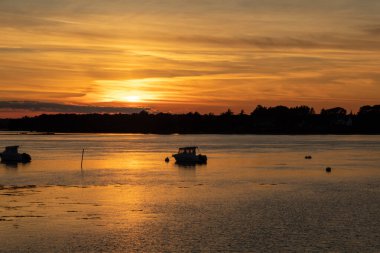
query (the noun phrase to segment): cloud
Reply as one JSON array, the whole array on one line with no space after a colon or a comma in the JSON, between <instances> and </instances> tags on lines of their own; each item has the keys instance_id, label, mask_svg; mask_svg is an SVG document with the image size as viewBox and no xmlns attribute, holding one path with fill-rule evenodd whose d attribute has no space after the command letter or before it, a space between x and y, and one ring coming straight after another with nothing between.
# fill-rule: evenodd
<instances>
[{"instance_id":1,"label":"cloud","mask_svg":"<svg viewBox=\"0 0 380 253\"><path fill-rule=\"evenodd\" d=\"M376 26L371 26L364 29L364 31L370 35L375 36L380 36L380 25Z\"/></svg>"},{"instance_id":2,"label":"cloud","mask_svg":"<svg viewBox=\"0 0 380 253\"><path fill-rule=\"evenodd\" d=\"M380 46L379 41L371 38L365 38L365 39L332 34L328 33L315 35L306 33L293 37L279 37L273 36L269 37L257 36L239 36L235 37L217 36L210 36L206 35L200 36L178 36L172 40L183 43L190 43L230 48L245 48L268 49L273 50L296 49L318 50L321 49L348 50L380 50ZM380 31L380 29L374 28L371 33L375 33Z\"/></svg>"},{"instance_id":3,"label":"cloud","mask_svg":"<svg viewBox=\"0 0 380 253\"><path fill-rule=\"evenodd\" d=\"M47 97L51 99L59 99L78 98L82 98L86 95L85 93L77 92L61 92L55 91L57 92L48 91L44 92L40 91L22 90L23 89L15 90L10 89L10 90L4 90L0 91L0 97L4 98L8 98L8 100L13 100L13 98L16 98L20 96L20 95L24 96L28 96L30 100L31 99L41 97ZM5 89L5 87L1 87L3 88Z\"/></svg>"},{"instance_id":4,"label":"cloud","mask_svg":"<svg viewBox=\"0 0 380 253\"><path fill-rule=\"evenodd\" d=\"M103 54L107 55L112 54L121 54L126 52L124 50L120 50L109 48L95 48L73 47L54 47L40 46L38 47L0 47L0 53L37 53L35 54L42 53L62 53L85 54Z\"/></svg>"},{"instance_id":5,"label":"cloud","mask_svg":"<svg viewBox=\"0 0 380 253\"><path fill-rule=\"evenodd\" d=\"M133 113L137 113L143 110L149 110L149 108L137 107L132 107L110 106L103 106L81 105L66 104L32 101L0 101L0 110L25 110L33 112L41 112L64 113L127 113L125 114Z\"/></svg>"}]
</instances>

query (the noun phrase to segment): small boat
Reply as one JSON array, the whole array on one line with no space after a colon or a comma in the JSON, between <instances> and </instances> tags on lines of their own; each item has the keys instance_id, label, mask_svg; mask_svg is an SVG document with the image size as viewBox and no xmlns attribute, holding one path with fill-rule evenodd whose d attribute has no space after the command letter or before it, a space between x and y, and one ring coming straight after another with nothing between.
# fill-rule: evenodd
<instances>
[{"instance_id":1,"label":"small boat","mask_svg":"<svg viewBox=\"0 0 380 253\"><path fill-rule=\"evenodd\" d=\"M192 147L185 147L179 148L178 153L172 155L175 159L177 163L186 163L184 164L191 163L203 164L207 163L207 155L197 154L197 149L199 152L199 148L195 146Z\"/></svg>"},{"instance_id":2,"label":"small boat","mask_svg":"<svg viewBox=\"0 0 380 253\"><path fill-rule=\"evenodd\" d=\"M1 162L6 163L19 163L19 162L23 163L27 163L31 161L31 157L29 154L23 153L18 153L18 150L19 146L7 146L3 152L1 154L0 152Z\"/></svg>"}]
</instances>

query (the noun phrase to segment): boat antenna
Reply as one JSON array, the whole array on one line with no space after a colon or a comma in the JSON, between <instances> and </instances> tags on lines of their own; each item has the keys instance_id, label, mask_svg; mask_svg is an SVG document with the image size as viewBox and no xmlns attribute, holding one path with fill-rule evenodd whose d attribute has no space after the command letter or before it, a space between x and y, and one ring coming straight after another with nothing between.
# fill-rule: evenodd
<instances>
[{"instance_id":1,"label":"boat antenna","mask_svg":"<svg viewBox=\"0 0 380 253\"><path fill-rule=\"evenodd\" d=\"M81 163L81 170L83 173L83 161L85 149L82 150Z\"/></svg>"}]
</instances>

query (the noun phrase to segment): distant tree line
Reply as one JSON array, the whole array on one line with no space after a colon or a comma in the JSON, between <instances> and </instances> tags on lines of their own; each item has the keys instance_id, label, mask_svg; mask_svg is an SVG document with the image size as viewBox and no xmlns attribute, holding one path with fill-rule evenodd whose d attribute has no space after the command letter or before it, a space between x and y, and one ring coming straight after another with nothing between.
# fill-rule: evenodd
<instances>
[{"instance_id":1,"label":"distant tree line","mask_svg":"<svg viewBox=\"0 0 380 253\"><path fill-rule=\"evenodd\" d=\"M14 119L1 120L0 125L3 129L15 131L59 132L68 133L72 132L85 133L103 133L107 132L118 133L145 133L168 134L176 133L185 134L380 134L380 105L361 107L357 114L348 113L344 108L321 109L320 114L316 114L313 108L306 106L300 106L288 108L284 106L266 107L260 105L248 115L243 111L237 114L229 110L219 115L210 114L201 114L197 112L184 114L157 113L153 114L146 111L132 114L60 114L50 115L44 114L39 116Z\"/></svg>"}]
</instances>

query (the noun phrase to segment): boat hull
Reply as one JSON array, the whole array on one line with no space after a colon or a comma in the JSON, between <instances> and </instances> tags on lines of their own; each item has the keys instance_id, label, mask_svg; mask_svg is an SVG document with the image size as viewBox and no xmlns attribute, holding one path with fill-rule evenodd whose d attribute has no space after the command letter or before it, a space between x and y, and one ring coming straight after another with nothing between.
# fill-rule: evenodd
<instances>
[{"instance_id":1,"label":"boat hull","mask_svg":"<svg viewBox=\"0 0 380 253\"><path fill-rule=\"evenodd\" d=\"M175 159L177 163L189 164L193 163L198 164L203 164L207 163L207 156L205 155L201 155L183 154L175 154L173 155L172 155Z\"/></svg>"},{"instance_id":2,"label":"boat hull","mask_svg":"<svg viewBox=\"0 0 380 253\"><path fill-rule=\"evenodd\" d=\"M20 154L21 153L13 154L9 154L5 152L1 153L0 154L1 158L1 162L4 163L26 163L31 162L31 156L28 154L24 153Z\"/></svg>"}]
</instances>

